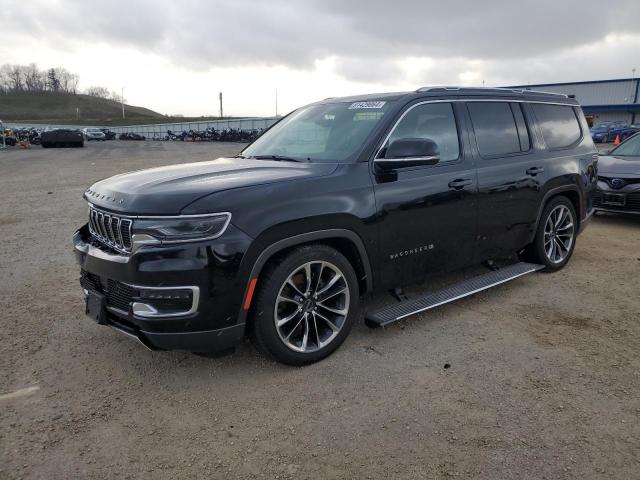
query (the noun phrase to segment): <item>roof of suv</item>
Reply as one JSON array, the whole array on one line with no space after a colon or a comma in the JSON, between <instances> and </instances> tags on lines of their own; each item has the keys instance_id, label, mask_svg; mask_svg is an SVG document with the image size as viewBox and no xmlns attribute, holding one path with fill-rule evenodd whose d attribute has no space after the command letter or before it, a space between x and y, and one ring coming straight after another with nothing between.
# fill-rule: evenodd
<instances>
[{"instance_id":1,"label":"roof of suv","mask_svg":"<svg viewBox=\"0 0 640 480\"><path fill-rule=\"evenodd\" d=\"M431 87L423 87L414 91L370 94L350 96L346 97L330 97L318 103L349 102L354 102L378 100L385 100L392 101L402 98L449 97L468 97L507 98L524 100L560 103L571 105L579 105L575 99L564 94L514 88L459 87L441 86L435 86Z\"/></svg>"}]
</instances>

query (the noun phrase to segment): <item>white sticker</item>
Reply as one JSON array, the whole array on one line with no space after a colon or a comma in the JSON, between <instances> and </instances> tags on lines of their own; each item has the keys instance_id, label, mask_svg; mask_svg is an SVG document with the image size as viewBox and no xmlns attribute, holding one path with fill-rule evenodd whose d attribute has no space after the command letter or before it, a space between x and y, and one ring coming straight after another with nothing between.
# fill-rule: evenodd
<instances>
[{"instance_id":1,"label":"white sticker","mask_svg":"<svg viewBox=\"0 0 640 480\"><path fill-rule=\"evenodd\" d=\"M362 102L356 102L350 105L348 109L377 109L381 108L385 105L386 101L366 101Z\"/></svg>"}]
</instances>

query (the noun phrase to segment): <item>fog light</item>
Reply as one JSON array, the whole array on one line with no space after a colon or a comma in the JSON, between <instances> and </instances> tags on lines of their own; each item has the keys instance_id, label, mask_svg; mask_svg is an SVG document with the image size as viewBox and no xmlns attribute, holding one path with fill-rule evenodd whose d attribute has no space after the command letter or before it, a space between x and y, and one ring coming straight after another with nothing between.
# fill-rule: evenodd
<instances>
[{"instance_id":1,"label":"fog light","mask_svg":"<svg viewBox=\"0 0 640 480\"><path fill-rule=\"evenodd\" d=\"M178 290L140 290L140 299L165 300L190 300L192 297L192 290L188 289L182 289Z\"/></svg>"},{"instance_id":2,"label":"fog light","mask_svg":"<svg viewBox=\"0 0 640 480\"><path fill-rule=\"evenodd\" d=\"M148 318L171 317L189 315L197 311L199 296L199 287L154 287L132 286L139 291L132 306L132 311L135 316Z\"/></svg>"}]
</instances>

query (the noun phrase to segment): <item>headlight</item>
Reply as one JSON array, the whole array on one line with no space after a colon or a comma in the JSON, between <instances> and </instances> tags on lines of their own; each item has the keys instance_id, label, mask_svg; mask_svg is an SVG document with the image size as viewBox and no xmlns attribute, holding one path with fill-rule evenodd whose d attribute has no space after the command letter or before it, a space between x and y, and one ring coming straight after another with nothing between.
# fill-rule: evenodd
<instances>
[{"instance_id":1,"label":"headlight","mask_svg":"<svg viewBox=\"0 0 640 480\"><path fill-rule=\"evenodd\" d=\"M222 235L230 222L231 213L221 213L202 215L187 215L171 217L141 217L134 220L132 228L135 244L136 236L143 241L139 243L156 243L143 240L147 236L164 243L175 243L214 239Z\"/></svg>"}]
</instances>

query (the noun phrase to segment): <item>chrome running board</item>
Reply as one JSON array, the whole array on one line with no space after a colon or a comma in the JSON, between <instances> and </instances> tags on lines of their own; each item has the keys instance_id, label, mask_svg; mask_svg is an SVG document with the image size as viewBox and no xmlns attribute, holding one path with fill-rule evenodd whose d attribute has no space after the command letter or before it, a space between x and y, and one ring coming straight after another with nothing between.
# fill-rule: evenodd
<instances>
[{"instance_id":1,"label":"chrome running board","mask_svg":"<svg viewBox=\"0 0 640 480\"><path fill-rule=\"evenodd\" d=\"M371 328L382 327L407 317L474 294L520 277L527 274L544 269L544 265L521 262L472 278L467 279L453 285L437 291L428 293L421 297L386 306L376 311L368 312L365 316L365 324Z\"/></svg>"}]
</instances>

